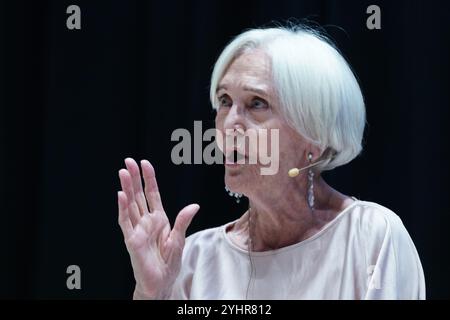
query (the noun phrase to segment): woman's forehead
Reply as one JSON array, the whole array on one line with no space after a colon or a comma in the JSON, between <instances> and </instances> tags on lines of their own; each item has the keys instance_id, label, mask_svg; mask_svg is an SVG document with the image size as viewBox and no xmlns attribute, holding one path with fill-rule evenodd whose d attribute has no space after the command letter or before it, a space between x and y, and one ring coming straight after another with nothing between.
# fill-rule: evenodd
<instances>
[{"instance_id":1,"label":"woman's forehead","mask_svg":"<svg viewBox=\"0 0 450 320\"><path fill-rule=\"evenodd\" d=\"M256 89L252 91L261 91L268 92L272 86L272 82L270 68L270 61L268 56L262 50L252 50L252 51L244 53L237 57L228 67L217 88L218 90L222 89L227 89L231 87L240 87L244 89Z\"/></svg>"}]
</instances>

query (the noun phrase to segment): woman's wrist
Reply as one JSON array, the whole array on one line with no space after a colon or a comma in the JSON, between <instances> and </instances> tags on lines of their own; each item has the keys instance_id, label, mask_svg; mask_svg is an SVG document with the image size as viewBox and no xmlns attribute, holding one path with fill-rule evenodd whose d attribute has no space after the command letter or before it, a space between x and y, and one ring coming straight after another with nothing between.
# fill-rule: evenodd
<instances>
[{"instance_id":1,"label":"woman's wrist","mask_svg":"<svg viewBox=\"0 0 450 320\"><path fill-rule=\"evenodd\" d=\"M170 296L170 290L161 290L161 292L157 293L146 293L141 290L137 284L135 288L133 295L133 300L165 300L169 298Z\"/></svg>"}]
</instances>

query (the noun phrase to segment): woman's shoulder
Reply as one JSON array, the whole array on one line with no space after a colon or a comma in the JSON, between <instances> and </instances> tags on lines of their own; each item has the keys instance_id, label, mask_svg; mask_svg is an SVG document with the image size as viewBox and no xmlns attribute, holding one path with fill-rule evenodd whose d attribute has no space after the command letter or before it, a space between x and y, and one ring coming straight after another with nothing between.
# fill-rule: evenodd
<instances>
[{"instance_id":1,"label":"woman's shoulder","mask_svg":"<svg viewBox=\"0 0 450 320\"><path fill-rule=\"evenodd\" d=\"M399 216L391 210L377 203L366 201L359 201L355 204L350 216L356 223L352 229L358 232L353 234L355 238L364 250L372 279L377 284L367 292L365 299L421 299L425 298L425 285L423 271L420 259L416 248L413 241Z\"/></svg>"},{"instance_id":2,"label":"woman's shoulder","mask_svg":"<svg viewBox=\"0 0 450 320\"><path fill-rule=\"evenodd\" d=\"M390 209L380 204L374 202L361 200L357 200L341 212L335 220L330 223L326 229L322 231L323 235L338 232L338 234L346 233L351 233L357 236L360 240L365 239L365 242L374 243L381 243L388 238L397 242L403 242L402 239L409 241L410 237L400 217ZM227 240L225 236L225 230L226 226L234 222L229 223L195 232L186 238L185 253L191 255L195 256L201 252L205 254L216 252L218 247Z\"/></svg>"},{"instance_id":3,"label":"woman's shoulder","mask_svg":"<svg viewBox=\"0 0 450 320\"><path fill-rule=\"evenodd\" d=\"M349 214L346 218L351 219L353 227L353 231L359 231L360 236L361 238L370 239L375 242L379 243L392 242L395 246L407 244L409 245L413 242L400 217L390 209L380 204L374 202L359 200L357 200Z\"/></svg>"},{"instance_id":4,"label":"woman's shoulder","mask_svg":"<svg viewBox=\"0 0 450 320\"><path fill-rule=\"evenodd\" d=\"M390 209L380 204L374 202L361 200L357 200L351 207L349 218L357 220L362 226L369 225L372 229L379 228L384 229L398 226L403 224L400 217L396 213Z\"/></svg>"}]
</instances>

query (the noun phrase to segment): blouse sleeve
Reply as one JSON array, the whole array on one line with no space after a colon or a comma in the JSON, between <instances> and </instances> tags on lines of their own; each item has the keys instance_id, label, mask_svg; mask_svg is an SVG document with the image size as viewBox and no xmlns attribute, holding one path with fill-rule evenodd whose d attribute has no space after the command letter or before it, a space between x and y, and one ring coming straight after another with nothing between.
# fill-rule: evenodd
<instances>
[{"instance_id":1,"label":"blouse sleeve","mask_svg":"<svg viewBox=\"0 0 450 320\"><path fill-rule=\"evenodd\" d=\"M365 297L366 300L373 299L399 299L404 300L421 299L425 299L425 281L422 266L416 249L411 238L399 217L392 213L387 216L387 221L383 228L385 233L375 264L370 266L367 271L369 276L368 283L368 288Z\"/></svg>"}]
</instances>

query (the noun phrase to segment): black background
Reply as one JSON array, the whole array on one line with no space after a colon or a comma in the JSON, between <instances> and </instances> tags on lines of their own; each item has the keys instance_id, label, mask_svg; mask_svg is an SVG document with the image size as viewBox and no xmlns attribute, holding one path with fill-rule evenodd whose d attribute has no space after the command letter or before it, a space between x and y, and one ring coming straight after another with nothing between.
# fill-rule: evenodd
<instances>
[{"instance_id":1,"label":"black background","mask_svg":"<svg viewBox=\"0 0 450 320\"><path fill-rule=\"evenodd\" d=\"M428 298L450 298L449 174L448 147L449 123L449 11L445 1L208 1L55 1L9 1L0 3L0 99L0 298L130 298L133 290L132 271L117 220L116 192L119 188L117 173L126 157L147 158L154 164L165 208L172 221L179 209L190 202L199 202L201 209L187 233L219 225L236 218L245 211L245 203L237 206L224 190L222 165L172 165L170 152L175 143L170 140L173 129L185 128L193 132L193 120L203 120L203 130L213 127L214 113L209 104L208 89L212 67L221 50L233 37L248 28L270 25L271 21L282 22L289 18L312 20L324 26L350 63L358 76L366 101L368 123L363 154L351 163L326 174L327 181L341 192L389 207L401 217L416 245L425 271ZM66 289L66 267L72 264L80 265L82 272L82 290ZM373 3L381 7L381 30L368 30L366 8ZM81 7L81 30L68 30L66 9L72 3Z\"/></svg>"}]
</instances>

